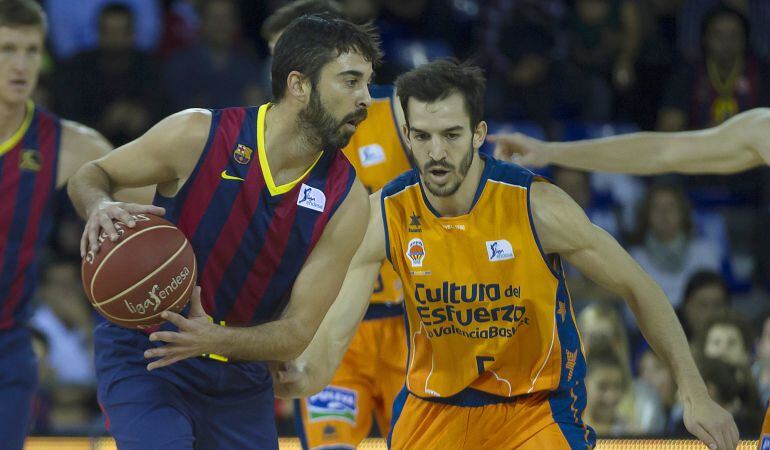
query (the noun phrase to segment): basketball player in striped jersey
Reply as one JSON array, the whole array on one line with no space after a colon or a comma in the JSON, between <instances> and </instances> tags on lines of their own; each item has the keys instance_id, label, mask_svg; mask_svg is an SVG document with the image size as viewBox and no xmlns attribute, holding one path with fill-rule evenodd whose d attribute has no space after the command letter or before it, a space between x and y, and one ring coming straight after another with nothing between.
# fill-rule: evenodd
<instances>
[{"instance_id":1,"label":"basketball player in striped jersey","mask_svg":"<svg viewBox=\"0 0 770 450\"><path fill-rule=\"evenodd\" d=\"M289 374L298 385L323 383L331 372L355 326L356 314L366 306L365 292L372 289L381 260L389 258L404 284L408 353L406 385L394 404L394 417L389 441L392 448L586 449L595 446L595 432L581 420L586 401L584 378L587 368L560 260L562 256L586 275L626 299L654 349L670 365L685 400L685 422L689 430L716 450L735 449L738 439L737 428L728 413L712 401L690 355L683 332L665 295L608 233L592 225L578 205L561 190L520 167L478 154L486 134L486 123L482 121L484 80L479 68L440 59L404 74L395 82L406 118L405 130L414 168L371 196L372 213L364 242L356 253L339 296L307 351ZM412 217L420 217L420 226L411 226Z\"/></svg>"},{"instance_id":2,"label":"basketball player in striped jersey","mask_svg":"<svg viewBox=\"0 0 770 450\"><path fill-rule=\"evenodd\" d=\"M551 164L583 170L602 171L643 175L651 175L675 172L686 174L733 174L764 165L770 165L770 108L758 108L736 115L719 126L703 130L671 133L657 132L635 133L605 138L565 143L547 143L518 134L492 136L490 140L496 143L495 154L504 159L515 157L522 164L536 166ZM770 449L770 405L768 405L761 431L759 449Z\"/></svg>"},{"instance_id":3,"label":"basketball player in striped jersey","mask_svg":"<svg viewBox=\"0 0 770 450\"><path fill-rule=\"evenodd\" d=\"M353 449L370 434L373 415L381 433L388 435L393 401L403 384L406 360L402 299L400 281L389 263L385 262L381 268L378 279L362 322L338 370L329 386L309 397L295 401L295 416L298 434L304 449L328 448ZM410 168L404 145L399 130L404 117L392 86L371 86L370 91L373 98L366 120L362 122L343 151L355 168L358 177L370 193L379 190L388 182ZM279 9L264 22L262 35L272 48L285 28L295 19L305 14L322 12L343 16L342 6L328 0L297 0ZM329 409L331 403L336 403L337 408Z\"/></svg>"},{"instance_id":4,"label":"basketball player in striped jersey","mask_svg":"<svg viewBox=\"0 0 770 450\"><path fill-rule=\"evenodd\" d=\"M156 205L165 207L165 217L178 226L191 242L197 260L199 285L185 314L162 313L169 322L148 334L105 323L95 329L95 342L98 398L120 449L240 449L278 449L273 407L274 395L266 361L285 361L296 357L305 349L341 286L348 264L365 231L368 214L367 194L342 151L373 102L367 87L381 54L375 31L342 20L316 15L294 20L276 44L272 66L272 102L258 107L243 107L220 110L187 110L166 118L141 137L78 171L68 189L77 209L88 219L80 251L97 251L100 231L117 238L112 221L118 219L131 226L131 216L137 205L113 202L111 192L122 187L157 185Z\"/></svg>"},{"instance_id":5,"label":"basketball player in striped jersey","mask_svg":"<svg viewBox=\"0 0 770 450\"><path fill-rule=\"evenodd\" d=\"M29 424L32 400L37 382L37 366L32 349L30 334L26 324L32 313L31 301L37 281L38 256L52 227L53 201L56 190L63 187L71 175L87 161L101 157L111 150L111 145L96 131L77 123L61 119L33 103L30 98L38 80L47 25L45 14L37 3L31 0L3 0L0 4L0 397L0 447L21 450Z\"/></svg>"}]
</instances>

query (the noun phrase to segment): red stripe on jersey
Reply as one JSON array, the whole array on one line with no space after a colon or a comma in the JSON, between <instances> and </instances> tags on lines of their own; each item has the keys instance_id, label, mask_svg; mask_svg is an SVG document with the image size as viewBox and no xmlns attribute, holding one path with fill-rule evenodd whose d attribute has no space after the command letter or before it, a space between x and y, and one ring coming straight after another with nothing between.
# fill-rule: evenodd
<instances>
[{"instance_id":1,"label":"red stripe on jersey","mask_svg":"<svg viewBox=\"0 0 770 450\"><path fill-rule=\"evenodd\" d=\"M201 220L216 191L216 188L220 181L220 171L226 169L231 151L239 135L246 112L246 108L233 108L223 110L207 155L200 167L216 167L216 170L201 170L194 181L187 196L191 201L185 202L185 207L176 225L191 239L194 235Z\"/></svg>"},{"instance_id":2,"label":"red stripe on jersey","mask_svg":"<svg viewBox=\"0 0 770 450\"><path fill-rule=\"evenodd\" d=\"M54 121L46 114L38 114L38 149L44 162L41 172L37 175L31 200L32 207L29 214L27 223L22 240L21 249L17 264L17 270L10 288L8 297L9 301L3 307L1 329L4 323L13 319L13 312L21 300L25 279L21 270L27 268L35 255L42 217L47 207L47 202L54 186L55 181L53 176L56 159L55 150L56 127Z\"/></svg>"},{"instance_id":3,"label":"red stripe on jersey","mask_svg":"<svg viewBox=\"0 0 770 450\"><path fill-rule=\"evenodd\" d=\"M4 158L2 169L0 173L0 194L3 197L1 202L4 206L0 208L0 240L0 275L4 272L5 256L10 235L10 231L14 218L21 174L19 166L20 150L24 140L22 138L15 148L6 153L2 158Z\"/></svg>"},{"instance_id":4,"label":"red stripe on jersey","mask_svg":"<svg viewBox=\"0 0 770 450\"><path fill-rule=\"evenodd\" d=\"M259 161L252 161L245 178L244 186L240 189L229 215L213 247L216 251L210 253L199 284L203 287L202 298L204 309L212 315L215 309L214 305L215 295L226 270L239 248L243 237L259 204L262 192L265 187L265 183L261 173Z\"/></svg>"},{"instance_id":5,"label":"red stripe on jersey","mask_svg":"<svg viewBox=\"0 0 770 450\"><path fill-rule=\"evenodd\" d=\"M272 220L263 240L263 245L248 275L228 316L227 321L234 324L241 323L250 323L253 316L284 255L292 227L298 208L296 204L297 186L286 194L273 213ZM276 261L274 265L270 265L270 261Z\"/></svg>"}]
</instances>

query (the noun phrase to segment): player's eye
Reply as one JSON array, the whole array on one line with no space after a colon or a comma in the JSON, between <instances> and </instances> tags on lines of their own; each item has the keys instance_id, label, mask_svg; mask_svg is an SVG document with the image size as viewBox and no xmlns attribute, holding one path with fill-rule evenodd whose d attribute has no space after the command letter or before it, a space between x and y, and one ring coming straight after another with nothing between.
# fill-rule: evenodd
<instances>
[{"instance_id":1,"label":"player's eye","mask_svg":"<svg viewBox=\"0 0 770 450\"><path fill-rule=\"evenodd\" d=\"M428 140L429 136L425 133L416 133L414 136L415 139L421 141L423 141Z\"/></svg>"},{"instance_id":2,"label":"player's eye","mask_svg":"<svg viewBox=\"0 0 770 450\"><path fill-rule=\"evenodd\" d=\"M346 81L346 85L349 87L356 87L358 84L358 80L356 79L350 79Z\"/></svg>"},{"instance_id":3,"label":"player's eye","mask_svg":"<svg viewBox=\"0 0 770 450\"><path fill-rule=\"evenodd\" d=\"M451 140L455 140L459 138L460 136L459 134L455 133L449 133L446 135L447 139Z\"/></svg>"}]
</instances>

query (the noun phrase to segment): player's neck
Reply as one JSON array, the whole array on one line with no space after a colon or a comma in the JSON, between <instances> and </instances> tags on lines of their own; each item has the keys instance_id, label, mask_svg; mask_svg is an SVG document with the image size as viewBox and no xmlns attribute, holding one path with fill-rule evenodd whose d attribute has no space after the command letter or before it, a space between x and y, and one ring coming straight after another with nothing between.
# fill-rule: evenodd
<instances>
[{"instance_id":1,"label":"player's neck","mask_svg":"<svg viewBox=\"0 0 770 450\"><path fill-rule=\"evenodd\" d=\"M472 163L466 176L461 185L453 195L444 197L437 196L431 193L428 189L424 189L426 197L430 204L441 216L448 217L460 216L469 213L473 205L473 201L480 183L485 163L476 150Z\"/></svg>"},{"instance_id":2,"label":"player's neck","mask_svg":"<svg viewBox=\"0 0 770 450\"><path fill-rule=\"evenodd\" d=\"M317 146L311 144L297 128L297 113L291 109L289 105L277 104L268 109L265 120L265 151L273 177L280 177L280 173L289 173L288 178L293 179L291 173L298 172L302 173L316 160L321 149Z\"/></svg>"},{"instance_id":3,"label":"player's neck","mask_svg":"<svg viewBox=\"0 0 770 450\"><path fill-rule=\"evenodd\" d=\"M26 102L9 104L10 103L0 102L0 143L4 142L12 136L23 124L26 113Z\"/></svg>"}]
</instances>

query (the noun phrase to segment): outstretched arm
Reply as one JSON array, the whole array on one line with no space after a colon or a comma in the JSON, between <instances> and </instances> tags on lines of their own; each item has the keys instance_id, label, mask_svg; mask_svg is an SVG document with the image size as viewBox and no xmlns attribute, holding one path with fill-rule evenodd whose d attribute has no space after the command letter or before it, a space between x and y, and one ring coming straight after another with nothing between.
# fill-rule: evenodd
<instances>
[{"instance_id":1,"label":"outstretched arm","mask_svg":"<svg viewBox=\"0 0 770 450\"><path fill-rule=\"evenodd\" d=\"M380 267L385 257L385 239L380 204L380 192L370 195L370 220L364 239L355 254L349 268L340 292L308 347L296 360L273 366L275 395L288 398L295 397L304 397L317 393L329 384L368 306Z\"/></svg>"},{"instance_id":2,"label":"outstretched arm","mask_svg":"<svg viewBox=\"0 0 770 450\"><path fill-rule=\"evenodd\" d=\"M540 166L551 164L583 170L615 172L643 175L677 172L691 174L705 173L724 174L740 172L765 164L770 165L770 108L759 108L739 114L717 127L696 131L667 133L659 132L643 132L575 142L548 143L518 134L498 135L490 136L489 141L496 143L495 156L507 160L517 154L517 162L525 165Z\"/></svg>"},{"instance_id":3,"label":"outstretched arm","mask_svg":"<svg viewBox=\"0 0 770 450\"><path fill-rule=\"evenodd\" d=\"M683 331L668 300L662 290L609 234L591 223L581 208L566 194L558 188L550 184L538 182L532 185L531 202L534 224L545 252L560 254L579 270L595 282L624 298L634 314L645 337L655 351L670 367L681 393L685 409L684 421L688 430L712 448L721 450L735 449L738 441L737 427L729 414L709 398L706 388L692 357Z\"/></svg>"}]
</instances>

